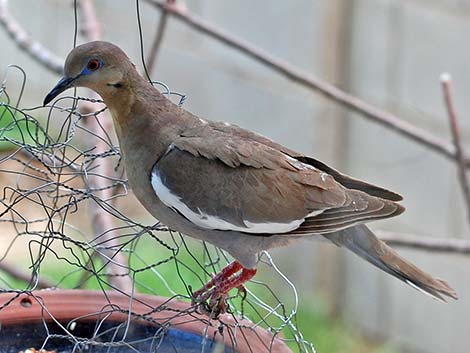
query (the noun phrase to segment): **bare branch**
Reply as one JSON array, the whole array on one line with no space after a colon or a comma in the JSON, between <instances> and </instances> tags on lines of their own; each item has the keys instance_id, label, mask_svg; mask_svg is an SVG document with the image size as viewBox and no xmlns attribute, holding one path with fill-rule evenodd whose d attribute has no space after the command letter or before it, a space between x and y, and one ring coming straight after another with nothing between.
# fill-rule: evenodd
<instances>
[{"instance_id":1,"label":"bare branch","mask_svg":"<svg viewBox=\"0 0 470 353\"><path fill-rule=\"evenodd\" d=\"M35 284L34 279L32 273L24 271L18 268L18 265L10 263L3 259L0 263L0 270L6 273L14 278L28 283ZM36 289L40 289L56 287L54 283L48 280L38 276L36 280L37 284Z\"/></svg>"},{"instance_id":2,"label":"bare branch","mask_svg":"<svg viewBox=\"0 0 470 353\"><path fill-rule=\"evenodd\" d=\"M100 236L101 240L107 244L109 251L101 250L100 253L104 262L108 267L109 281L114 287L124 291L130 293L133 287L132 279L128 276L128 263L127 259L123 253L119 251L119 234L113 230L115 227L111 214L102 209L96 200L90 204L90 211L92 218L92 224L95 235ZM100 24L97 19L93 0L80 0L79 2L82 18L82 33L87 40L92 41L101 39L102 30ZM113 171L113 167L109 158L103 158L100 162L95 171L96 176L89 176L87 180L90 187L102 190L98 196L103 200L111 200L113 195L113 190L108 187L106 178L100 176L112 175ZM84 119L88 129L98 136L102 135L102 130L107 131L112 131L112 121L109 112L105 111L100 114L100 121L102 128L92 119ZM94 103L90 102L84 102L80 108L82 114L89 114L95 112ZM103 139L98 139L97 143L90 147L94 147L98 150L107 150L107 146ZM99 99L98 95L93 92L89 92L93 97Z\"/></svg>"},{"instance_id":3,"label":"bare branch","mask_svg":"<svg viewBox=\"0 0 470 353\"><path fill-rule=\"evenodd\" d=\"M101 40L102 36L102 29L100 24L97 18L93 0L79 0L79 4L83 20L81 22L81 29L80 31L84 38L85 38L89 41Z\"/></svg>"},{"instance_id":4,"label":"bare branch","mask_svg":"<svg viewBox=\"0 0 470 353\"><path fill-rule=\"evenodd\" d=\"M230 34L211 24L196 15L189 12L185 7L156 0L144 0L148 3L174 16L194 29L211 37L226 45L235 49L249 56L287 78L309 89L320 92L325 96L374 121L394 130L404 136L423 145L448 158L456 160L455 146L445 140L432 134L421 128L415 126L391 113L387 112L341 90L328 82L312 76L307 72L301 70L287 62L272 55L248 42ZM465 160L465 165L470 168L470 160Z\"/></svg>"},{"instance_id":5,"label":"bare branch","mask_svg":"<svg viewBox=\"0 0 470 353\"><path fill-rule=\"evenodd\" d=\"M466 172L465 158L460 135L460 129L457 112L456 111L452 96L451 82L451 78L449 74L441 74L441 83L444 97L444 101L447 109L449 121L453 139L458 169L459 180L463 193L466 204L468 221L470 225L470 190L469 183Z\"/></svg>"},{"instance_id":6,"label":"bare branch","mask_svg":"<svg viewBox=\"0 0 470 353\"><path fill-rule=\"evenodd\" d=\"M433 252L442 252L466 254L470 254L470 241L462 239L442 238L438 238L426 236L422 236L392 232L384 231L374 231L379 238L388 244L398 246Z\"/></svg>"},{"instance_id":7,"label":"bare branch","mask_svg":"<svg viewBox=\"0 0 470 353\"><path fill-rule=\"evenodd\" d=\"M8 0L0 0L0 23L15 43L23 50L39 63L51 71L62 76L63 70L63 60L51 52L40 43L31 37L24 28L20 25L9 11L8 6Z\"/></svg>"},{"instance_id":8,"label":"bare branch","mask_svg":"<svg viewBox=\"0 0 470 353\"><path fill-rule=\"evenodd\" d=\"M151 75L155 65L159 50L161 46L167 26L168 13L164 8L160 17L158 26L156 30L152 46L148 54L146 62L148 74ZM176 0L167 0L167 4L173 4Z\"/></svg>"}]
</instances>

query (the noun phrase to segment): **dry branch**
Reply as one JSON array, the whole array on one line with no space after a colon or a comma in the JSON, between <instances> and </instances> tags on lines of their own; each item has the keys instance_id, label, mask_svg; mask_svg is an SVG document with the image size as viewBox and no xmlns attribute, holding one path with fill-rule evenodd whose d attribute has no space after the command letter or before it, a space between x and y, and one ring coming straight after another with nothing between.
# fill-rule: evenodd
<instances>
[{"instance_id":1,"label":"dry branch","mask_svg":"<svg viewBox=\"0 0 470 353\"><path fill-rule=\"evenodd\" d=\"M51 52L40 43L30 36L27 32L16 20L9 11L8 6L8 0L0 0L0 25L2 25L8 34L17 45L34 59L51 71L57 74L61 75L63 71L63 60Z\"/></svg>"},{"instance_id":2,"label":"dry branch","mask_svg":"<svg viewBox=\"0 0 470 353\"><path fill-rule=\"evenodd\" d=\"M39 276L33 279L32 273L24 271L18 268L18 265L10 263L3 259L0 263L0 271L3 271L14 278L21 280L25 282L33 284L37 284L35 289L39 289L50 288L55 287L55 284L52 282Z\"/></svg>"},{"instance_id":3,"label":"dry branch","mask_svg":"<svg viewBox=\"0 0 470 353\"><path fill-rule=\"evenodd\" d=\"M211 37L226 45L247 55L287 78L309 89L320 92L325 96L366 117L373 121L381 124L420 144L425 146L438 153L456 161L456 153L454 145L445 140L430 133L423 129L413 125L391 113L387 112L341 90L326 81L319 79L281 59L276 57L246 41L226 32L196 15L191 13L185 8L177 4L170 4L156 0L144 0L148 3L174 16L194 29ZM470 160L465 160L465 165L470 168Z\"/></svg>"},{"instance_id":4,"label":"dry branch","mask_svg":"<svg viewBox=\"0 0 470 353\"><path fill-rule=\"evenodd\" d=\"M164 9L161 13L158 26L156 30L153 42L150 50L147 56L146 63L148 74L151 75L154 69L158 54L160 48L166 31L167 26L168 12ZM172 4L175 0L167 0L167 3Z\"/></svg>"},{"instance_id":5,"label":"dry branch","mask_svg":"<svg viewBox=\"0 0 470 353\"><path fill-rule=\"evenodd\" d=\"M410 234L405 234L393 232L381 231L376 231L377 236L382 240L391 245L410 248L432 252L442 252L466 254L470 254L470 241L462 239L442 238L437 238L426 236L421 236Z\"/></svg>"},{"instance_id":6,"label":"dry branch","mask_svg":"<svg viewBox=\"0 0 470 353\"><path fill-rule=\"evenodd\" d=\"M466 204L468 221L470 225L470 190L469 183L466 172L465 160L460 133L460 129L457 112L456 111L452 96L451 82L451 78L449 74L443 74L441 77L441 83L443 91L445 105L446 105L451 130L454 144L457 163L459 180L463 193Z\"/></svg>"},{"instance_id":7,"label":"dry branch","mask_svg":"<svg viewBox=\"0 0 470 353\"><path fill-rule=\"evenodd\" d=\"M101 40L102 36L102 29L100 23L97 18L93 0L79 0L79 6L81 11L82 17L80 32L84 38L89 41L94 41Z\"/></svg>"}]
</instances>

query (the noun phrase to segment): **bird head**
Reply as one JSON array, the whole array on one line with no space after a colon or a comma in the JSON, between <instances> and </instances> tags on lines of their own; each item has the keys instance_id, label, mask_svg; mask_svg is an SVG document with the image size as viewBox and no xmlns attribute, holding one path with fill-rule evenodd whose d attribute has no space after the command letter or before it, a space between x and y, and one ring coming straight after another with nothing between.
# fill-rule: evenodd
<instances>
[{"instance_id":1,"label":"bird head","mask_svg":"<svg viewBox=\"0 0 470 353\"><path fill-rule=\"evenodd\" d=\"M118 47L112 43L101 41L94 41L78 46L71 51L67 57L64 67L64 76L49 93L44 100L44 106L50 102L61 93L71 87L86 87L92 89L104 98L114 96L127 85L130 71L135 71L135 68L125 53Z\"/></svg>"}]
</instances>

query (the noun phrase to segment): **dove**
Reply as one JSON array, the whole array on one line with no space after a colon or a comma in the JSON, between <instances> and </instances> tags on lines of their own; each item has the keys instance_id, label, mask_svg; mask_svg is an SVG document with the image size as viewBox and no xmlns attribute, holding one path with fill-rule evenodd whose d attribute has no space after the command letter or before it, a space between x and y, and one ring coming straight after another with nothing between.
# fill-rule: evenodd
<instances>
[{"instance_id":1,"label":"dove","mask_svg":"<svg viewBox=\"0 0 470 353\"><path fill-rule=\"evenodd\" d=\"M445 297L457 299L457 293L445 282L433 277L402 257L394 250L375 236L365 224L372 221L398 216L405 211L399 194L348 176L305 154L292 150L263 136L232 124L200 118L170 101L139 73L124 51L112 43L101 41L94 41L76 47L69 53L64 66L64 76L44 99L45 106L62 92L73 87L87 87L101 96L111 113L130 187L139 201L152 216L172 229L194 238L208 242L226 251L235 259L200 289L192 293L193 303L216 316L226 311L228 292L234 288L243 289L243 284L256 274L258 254L262 251L291 244L306 239L325 238L340 247L346 248L378 268L438 300L445 301Z\"/></svg>"}]
</instances>

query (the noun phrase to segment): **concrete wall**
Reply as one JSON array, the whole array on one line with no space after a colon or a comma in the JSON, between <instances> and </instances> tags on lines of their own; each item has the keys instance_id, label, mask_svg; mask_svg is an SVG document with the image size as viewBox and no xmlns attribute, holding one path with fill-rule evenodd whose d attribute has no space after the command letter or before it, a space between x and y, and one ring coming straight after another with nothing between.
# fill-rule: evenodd
<instances>
[{"instance_id":1,"label":"concrete wall","mask_svg":"<svg viewBox=\"0 0 470 353\"><path fill-rule=\"evenodd\" d=\"M470 1L378 0L226 1L190 0L186 6L211 22L320 77L324 78L373 103L405 117L409 121L443 137L450 137L438 79L442 71L449 71L455 78L455 96L466 143L470 133L470 101L465 97L470 88L470 50L466 44L470 30ZM250 128L302 152L310 154L357 177L388 187L405 195L406 214L396 219L376 223L372 227L443 237L468 237L469 230L454 166L442 157L354 114L349 113L331 102L290 82L235 51L197 33L175 20L171 20L153 77L169 84L172 89L189 95L185 108L208 119L229 121ZM344 311L350 320L370 333L422 352L467 352L470 341L470 293L468 281L470 260L460 256L439 255L405 250L401 252L430 272L446 279L455 286L462 299L449 305L443 305L421 295L343 251L319 244L304 243L296 247L274 251L281 267L299 287L301 297L309 298L312 293L327 295L333 308ZM64 57L73 43L73 13L70 1L22 1L10 1L13 12L34 36ZM104 24L105 38L120 44L140 66L139 42L133 1L98 1L98 13ZM44 95L57 79L18 50L1 30L0 67L15 63L26 69L29 77L24 105L39 105ZM141 3L146 47L150 47L158 18L156 11Z\"/></svg>"},{"instance_id":2,"label":"concrete wall","mask_svg":"<svg viewBox=\"0 0 470 353\"><path fill-rule=\"evenodd\" d=\"M446 8L440 1L361 1L354 1L351 53L349 64L350 82L349 90L368 100L406 117L408 121L425 128L438 136L449 137L449 130L438 79L441 72L448 71L453 75L456 104L461 118L464 141L468 148L470 101L465 97L470 88L469 52L466 48L467 34L470 29L468 1L450 2ZM368 268L354 259L348 258L346 267L345 308L354 320L372 332L391 337L412 347L427 352L467 352L470 341L469 288L465 279L470 274L468 257L430 254L408 251L401 251L431 273L446 279L455 286L461 297L460 302L444 305L424 298ZM382 128L351 115L350 136L346 169L355 175L367 178L391 187L405 195L405 205L408 210L402 217L379 224L374 227L442 237L469 237L469 231L465 209L456 176L456 170L447 160Z\"/></svg>"}]
</instances>

